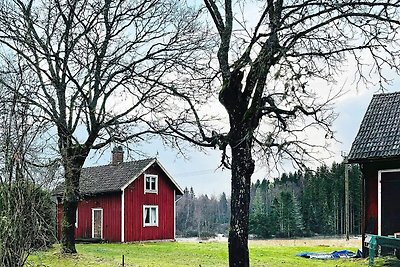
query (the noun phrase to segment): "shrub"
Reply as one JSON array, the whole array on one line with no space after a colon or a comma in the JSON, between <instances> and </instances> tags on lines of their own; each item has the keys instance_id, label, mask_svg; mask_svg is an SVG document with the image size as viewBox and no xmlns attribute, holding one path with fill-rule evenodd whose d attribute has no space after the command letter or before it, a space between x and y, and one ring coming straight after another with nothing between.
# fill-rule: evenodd
<instances>
[{"instance_id":1,"label":"shrub","mask_svg":"<svg viewBox=\"0 0 400 267\"><path fill-rule=\"evenodd\" d=\"M46 248L50 246L55 240L55 210L49 193L33 183L25 181L18 181L11 184L4 184L0 185L0 262L2 266L23 266L28 255L34 250Z\"/></svg>"}]
</instances>

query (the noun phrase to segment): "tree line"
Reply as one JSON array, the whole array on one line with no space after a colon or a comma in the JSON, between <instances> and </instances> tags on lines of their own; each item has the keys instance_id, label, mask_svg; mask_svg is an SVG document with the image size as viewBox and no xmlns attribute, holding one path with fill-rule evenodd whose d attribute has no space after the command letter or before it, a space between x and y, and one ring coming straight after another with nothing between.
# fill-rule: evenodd
<instances>
[{"instance_id":1,"label":"tree line","mask_svg":"<svg viewBox=\"0 0 400 267\"><path fill-rule=\"evenodd\" d=\"M249 229L249 233L257 238L310 236L319 235L345 235L345 188L344 176L345 168L343 163L334 163L330 166L322 165L315 171L308 170L285 173L271 181L267 179L258 180L251 185L251 195ZM196 196L193 188L185 188L183 197L177 203L177 234L183 236L197 236L202 238L212 236L218 233L227 233L230 215L230 199L224 192L219 197L204 195ZM361 172L358 165L352 165L349 171L349 218L349 234L356 235L360 233L361 215Z\"/></svg>"},{"instance_id":2,"label":"tree line","mask_svg":"<svg viewBox=\"0 0 400 267\"><path fill-rule=\"evenodd\" d=\"M176 208L176 225L177 235L187 237L191 237L196 236L200 238L205 238L212 237L217 233L226 233L228 229L230 214L230 200L223 192L219 197L213 196L210 197L206 194L197 196L192 188L184 188L184 195L178 200Z\"/></svg>"}]
</instances>

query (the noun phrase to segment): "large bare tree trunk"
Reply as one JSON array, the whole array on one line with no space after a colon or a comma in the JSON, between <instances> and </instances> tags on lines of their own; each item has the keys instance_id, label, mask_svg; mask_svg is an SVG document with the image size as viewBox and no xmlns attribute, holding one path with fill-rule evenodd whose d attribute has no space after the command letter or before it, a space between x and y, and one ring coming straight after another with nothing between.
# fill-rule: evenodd
<instances>
[{"instance_id":1,"label":"large bare tree trunk","mask_svg":"<svg viewBox=\"0 0 400 267\"><path fill-rule=\"evenodd\" d=\"M63 199L63 206L62 229L62 235L61 242L62 246L61 251L63 253L76 253L75 242L75 231L76 211L78 202L75 198L74 194L68 193L68 197L66 194Z\"/></svg>"},{"instance_id":2,"label":"large bare tree trunk","mask_svg":"<svg viewBox=\"0 0 400 267\"><path fill-rule=\"evenodd\" d=\"M61 242L61 253L76 253L75 242L75 233L76 211L78 203L80 197L79 188L79 183L81 174L81 170L88 153L87 151L82 151L82 149L71 149L75 150L73 154L63 155L63 162L65 173L64 191L63 202L63 211L62 224L61 235L62 233Z\"/></svg>"},{"instance_id":3,"label":"large bare tree trunk","mask_svg":"<svg viewBox=\"0 0 400 267\"><path fill-rule=\"evenodd\" d=\"M231 217L229 235L229 267L237 266L244 267L249 266L248 233L249 212L250 196L250 192L251 176L254 171L254 162L251 155L251 147L248 141L241 140L237 145L232 147L231 188Z\"/></svg>"}]
</instances>

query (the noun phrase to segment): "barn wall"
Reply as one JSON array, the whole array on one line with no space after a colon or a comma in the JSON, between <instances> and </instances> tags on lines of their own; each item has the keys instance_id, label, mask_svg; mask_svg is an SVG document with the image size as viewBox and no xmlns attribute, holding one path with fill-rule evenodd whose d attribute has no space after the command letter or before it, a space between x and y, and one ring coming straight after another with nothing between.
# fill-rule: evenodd
<instances>
[{"instance_id":1,"label":"barn wall","mask_svg":"<svg viewBox=\"0 0 400 267\"><path fill-rule=\"evenodd\" d=\"M378 234L378 198L377 189L378 191L377 183L378 171L374 168L369 168L366 174L365 188L366 192L365 191L366 196L365 201L366 199L365 208L366 206L365 217L365 229L366 233L374 234Z\"/></svg>"},{"instance_id":2,"label":"barn wall","mask_svg":"<svg viewBox=\"0 0 400 267\"><path fill-rule=\"evenodd\" d=\"M400 169L400 159L394 159L392 160L386 160L388 161L379 160L371 162L365 162L361 163L361 169L362 169L365 188L364 187L363 206L364 207L363 214L363 218L362 227L363 231L362 240L362 249L364 257L368 256L368 248L364 246L366 234L378 234L378 170L396 169Z\"/></svg>"},{"instance_id":3,"label":"barn wall","mask_svg":"<svg viewBox=\"0 0 400 267\"><path fill-rule=\"evenodd\" d=\"M364 163L363 166L363 170L366 187L365 196L365 233L378 234L378 170L396 169L400 169L400 160L389 160L387 161L380 161ZM373 231L370 230L373 229Z\"/></svg>"},{"instance_id":4,"label":"barn wall","mask_svg":"<svg viewBox=\"0 0 400 267\"><path fill-rule=\"evenodd\" d=\"M153 166L145 171L145 174L158 174L158 194L150 193L144 193L144 174L140 175L134 182L125 189L124 197L125 207L125 218L124 222L125 228L125 242L136 241L149 240L174 239L174 190L171 182L158 166ZM159 225L144 227L143 224L143 205L158 205L159 221Z\"/></svg>"},{"instance_id":5,"label":"barn wall","mask_svg":"<svg viewBox=\"0 0 400 267\"><path fill-rule=\"evenodd\" d=\"M92 238L92 208L103 208L103 239L112 242L121 242L121 193L116 193L83 199L78 205L78 227L75 233L76 238ZM57 229L58 239L61 239L61 227L62 209L62 205L58 203L57 212Z\"/></svg>"}]
</instances>

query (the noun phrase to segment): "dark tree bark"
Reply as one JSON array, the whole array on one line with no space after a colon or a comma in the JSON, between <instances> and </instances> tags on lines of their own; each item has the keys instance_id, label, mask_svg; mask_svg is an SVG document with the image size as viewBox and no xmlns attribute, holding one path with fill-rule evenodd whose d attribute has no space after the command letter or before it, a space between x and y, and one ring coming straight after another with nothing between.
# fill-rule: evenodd
<instances>
[{"instance_id":1,"label":"dark tree bark","mask_svg":"<svg viewBox=\"0 0 400 267\"><path fill-rule=\"evenodd\" d=\"M77 253L75 246L75 231L76 211L78 203L78 200L75 200L76 198L73 193L69 193L66 189L63 199L63 215L62 219L61 240L62 245L61 250L62 253L68 253L70 254Z\"/></svg>"},{"instance_id":2,"label":"dark tree bark","mask_svg":"<svg viewBox=\"0 0 400 267\"><path fill-rule=\"evenodd\" d=\"M232 156L231 163L231 215L229 235L229 266L249 266L248 233L251 177L254 171L255 164L252 155L252 137L248 134L254 126L257 126L259 122L250 120L251 117L246 117L247 106L247 102L241 93L243 74L242 72L232 73L226 81L226 87L222 89L219 96L219 100L228 112L231 130L229 137L229 144Z\"/></svg>"},{"instance_id":3,"label":"dark tree bark","mask_svg":"<svg viewBox=\"0 0 400 267\"><path fill-rule=\"evenodd\" d=\"M65 172L64 177L65 176L63 202L63 215L62 219L61 242L62 245L61 250L62 253L76 253L75 242L75 233L76 211L80 197L79 188L79 183L81 174L81 170L88 154L88 150L77 147L78 148L67 149L63 155L63 164Z\"/></svg>"},{"instance_id":4,"label":"dark tree bark","mask_svg":"<svg viewBox=\"0 0 400 267\"><path fill-rule=\"evenodd\" d=\"M232 147L231 188L231 217L229 235L229 266L250 266L249 261L248 237L250 194L251 176L254 171L254 161L251 155L251 147L247 141Z\"/></svg>"},{"instance_id":5,"label":"dark tree bark","mask_svg":"<svg viewBox=\"0 0 400 267\"><path fill-rule=\"evenodd\" d=\"M290 161L300 167L305 167L305 161L321 161L321 150L325 150L330 139L334 139L331 127L335 117L331 103L342 93L340 88L334 91L326 90L319 84L311 84L316 81L322 82L326 88L333 88L345 61L351 59L356 63L355 79L360 82L372 81L365 74L371 70L376 72L377 76L371 79L379 80L379 85L382 89L388 80L383 69L387 67L400 71L397 58L400 53L399 44L395 32L400 30L400 3L396 1L296 1L274 0L261 1L203 0L204 4L215 27L219 41L217 49L214 53L218 66L219 101L224 107L230 121L219 128L227 127L223 130L210 129L207 119L199 115L204 113L191 92L184 92L171 88L172 93L188 102L194 117L188 122L187 109L182 113L184 118L177 121L169 120L169 126L176 136L200 146L218 148L222 150L222 166L230 168L232 173L231 226L229 237L229 266L249 266L247 241L249 212L250 179L254 171L255 155L270 169L281 168L280 163ZM366 70L363 60L367 53L372 59L371 69ZM325 140L314 140L308 133L314 133L315 129L319 129L319 136L325 136ZM258 8L259 12L256 20L254 11Z\"/></svg>"}]
</instances>

